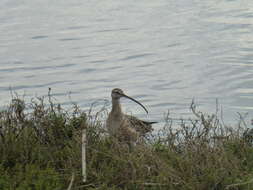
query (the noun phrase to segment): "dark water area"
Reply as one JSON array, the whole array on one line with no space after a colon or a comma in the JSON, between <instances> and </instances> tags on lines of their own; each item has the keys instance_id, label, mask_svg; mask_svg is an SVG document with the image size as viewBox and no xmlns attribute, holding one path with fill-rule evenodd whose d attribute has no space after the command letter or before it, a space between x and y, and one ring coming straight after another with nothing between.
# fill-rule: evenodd
<instances>
[{"instance_id":1,"label":"dark water area","mask_svg":"<svg viewBox=\"0 0 253 190\"><path fill-rule=\"evenodd\" d=\"M104 105L104 100L110 100L110 92L112 88L118 87L144 104L151 113L147 116L141 108L126 99L122 101L124 110L144 119L162 121L165 113L169 110L172 118L191 118L192 114L189 108L193 98L198 106L199 110L210 113L215 113L217 100L225 122L232 125L238 121L238 112L242 114L249 113L245 121L249 123L253 114L253 1L247 0L238 1L226 0L196 0L170 1L166 0L148 1L121 1L111 0L99 1L95 0L89 1L74 0L64 1L51 1L47 0L29 1L2 0L0 4L0 101L1 105L7 105L10 99L10 89L20 94L25 94L27 99L36 96L46 95L50 86L57 101L69 106L73 100L86 111L95 100L98 108Z\"/></svg>"}]
</instances>

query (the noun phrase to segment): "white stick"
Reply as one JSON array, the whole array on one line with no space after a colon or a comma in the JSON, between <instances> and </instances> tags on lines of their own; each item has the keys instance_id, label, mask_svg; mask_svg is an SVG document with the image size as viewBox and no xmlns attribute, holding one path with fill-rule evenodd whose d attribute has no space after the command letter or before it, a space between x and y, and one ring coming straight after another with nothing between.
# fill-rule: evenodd
<instances>
[{"instance_id":1,"label":"white stick","mask_svg":"<svg viewBox=\"0 0 253 190\"><path fill-rule=\"evenodd\" d=\"M86 182L87 178L86 169L86 141L87 143L86 136L86 129L83 129L82 132L82 168L83 182Z\"/></svg>"}]
</instances>

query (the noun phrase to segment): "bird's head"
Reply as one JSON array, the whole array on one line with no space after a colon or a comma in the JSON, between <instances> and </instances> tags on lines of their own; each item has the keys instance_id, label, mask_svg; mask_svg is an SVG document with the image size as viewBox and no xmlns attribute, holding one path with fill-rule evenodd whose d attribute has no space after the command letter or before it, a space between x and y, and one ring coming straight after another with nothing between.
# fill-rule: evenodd
<instances>
[{"instance_id":1,"label":"bird's head","mask_svg":"<svg viewBox=\"0 0 253 190\"><path fill-rule=\"evenodd\" d=\"M123 90L119 89L120 88L116 88L112 90L111 95L112 99L117 100L118 100L122 97L123 97L127 98L135 102L141 106L146 112L147 113L148 113L147 109L139 102L133 98L128 96L125 94L124 94Z\"/></svg>"},{"instance_id":2,"label":"bird's head","mask_svg":"<svg viewBox=\"0 0 253 190\"><path fill-rule=\"evenodd\" d=\"M118 89L120 88L116 88L112 90L111 95L113 99L119 99L125 95L123 91L124 90Z\"/></svg>"}]
</instances>

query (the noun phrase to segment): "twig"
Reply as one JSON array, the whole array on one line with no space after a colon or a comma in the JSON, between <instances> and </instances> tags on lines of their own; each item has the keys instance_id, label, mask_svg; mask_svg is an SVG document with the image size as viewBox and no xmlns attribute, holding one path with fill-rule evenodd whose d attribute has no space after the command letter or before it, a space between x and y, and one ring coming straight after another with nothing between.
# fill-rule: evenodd
<instances>
[{"instance_id":1,"label":"twig","mask_svg":"<svg viewBox=\"0 0 253 190\"><path fill-rule=\"evenodd\" d=\"M239 183L228 185L225 189L227 190L231 188L237 187L238 186L247 185L253 183L253 179L250 180L245 182Z\"/></svg>"},{"instance_id":2,"label":"twig","mask_svg":"<svg viewBox=\"0 0 253 190\"><path fill-rule=\"evenodd\" d=\"M86 128L83 128L82 131L82 168L83 182L86 182L87 178L86 169L86 141L87 143L86 135Z\"/></svg>"},{"instance_id":3,"label":"twig","mask_svg":"<svg viewBox=\"0 0 253 190\"><path fill-rule=\"evenodd\" d=\"M74 177L74 171L72 174L70 183L67 190L71 190L73 183L74 179L75 175Z\"/></svg>"}]
</instances>

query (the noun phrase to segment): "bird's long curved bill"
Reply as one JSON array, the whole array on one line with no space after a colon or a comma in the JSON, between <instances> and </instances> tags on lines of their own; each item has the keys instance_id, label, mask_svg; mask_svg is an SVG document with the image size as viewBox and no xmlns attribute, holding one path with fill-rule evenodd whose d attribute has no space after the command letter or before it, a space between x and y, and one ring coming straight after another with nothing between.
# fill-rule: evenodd
<instances>
[{"instance_id":1,"label":"bird's long curved bill","mask_svg":"<svg viewBox=\"0 0 253 190\"><path fill-rule=\"evenodd\" d=\"M140 105L146 112L148 115L148 112L146 108L139 102L133 98L128 96L124 94L122 94L122 96L131 100Z\"/></svg>"}]
</instances>

